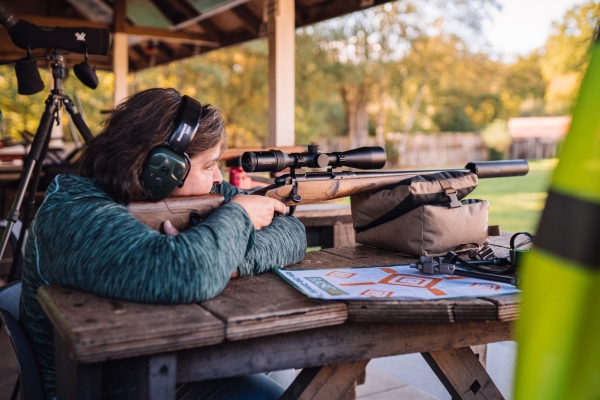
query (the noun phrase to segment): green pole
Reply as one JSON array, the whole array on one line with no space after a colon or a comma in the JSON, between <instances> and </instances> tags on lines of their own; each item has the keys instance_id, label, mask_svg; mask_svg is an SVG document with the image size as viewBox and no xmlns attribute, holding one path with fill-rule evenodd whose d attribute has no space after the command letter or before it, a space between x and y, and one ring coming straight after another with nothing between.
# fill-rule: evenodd
<instances>
[{"instance_id":1,"label":"green pole","mask_svg":"<svg viewBox=\"0 0 600 400\"><path fill-rule=\"evenodd\" d=\"M516 336L519 346L515 395L516 400L545 399L600 399L600 41L596 40L591 52L590 62L581 86L570 129L564 143L557 168L554 175L534 248L526 257L522 271L522 312L516 328Z\"/></svg>"}]
</instances>

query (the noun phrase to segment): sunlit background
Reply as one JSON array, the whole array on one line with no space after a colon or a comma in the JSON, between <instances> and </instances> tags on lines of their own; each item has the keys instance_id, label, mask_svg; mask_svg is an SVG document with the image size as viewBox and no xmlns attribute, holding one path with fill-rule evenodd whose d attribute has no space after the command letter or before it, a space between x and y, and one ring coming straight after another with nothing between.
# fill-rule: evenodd
<instances>
[{"instance_id":1,"label":"sunlit background","mask_svg":"<svg viewBox=\"0 0 600 400\"><path fill-rule=\"evenodd\" d=\"M598 12L598 1L555 0L551 1L484 0L452 1L411 0L394 2L297 30L296 43L296 144L319 143L327 150L342 150L363 145L383 145L388 152L388 168L455 166L477 159L526 158L553 158L559 149L563 133L550 138L526 132L517 138L511 131L509 121L517 117L569 116L587 60L587 50L591 42L594 22ZM265 144L267 135L268 90L267 85L267 42L261 39L251 42L130 74L128 78L130 94L151 87L175 87L183 93L220 107L227 122L230 146L239 147ZM491 223L499 223L505 231L534 230L545 199L545 192L555 161L546 159L532 162L532 171L528 177L482 182L473 196L491 200ZM19 96L13 67L3 66L0 70L0 108L4 117L0 123L0 134L19 140L23 131L35 132L44 105L45 91L33 96ZM112 108L113 74L100 70L100 86L94 91L85 87L75 78L66 79L65 90L80 99L92 132L98 132L105 111ZM48 72L43 70L43 81L49 82ZM65 131L65 141L71 141L68 127Z\"/></svg>"}]
</instances>

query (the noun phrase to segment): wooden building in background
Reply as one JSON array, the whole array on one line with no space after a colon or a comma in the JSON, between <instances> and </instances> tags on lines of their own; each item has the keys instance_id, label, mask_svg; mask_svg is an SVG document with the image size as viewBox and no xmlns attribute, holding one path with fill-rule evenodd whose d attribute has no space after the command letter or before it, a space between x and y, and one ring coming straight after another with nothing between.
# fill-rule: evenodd
<instances>
[{"instance_id":1,"label":"wooden building in background","mask_svg":"<svg viewBox=\"0 0 600 400\"><path fill-rule=\"evenodd\" d=\"M566 116L550 117L531 117L511 118L508 122L508 130L512 139L512 143L510 148L509 157L513 159L531 159L552 158L556 157L560 146L569 129L572 117Z\"/></svg>"}]
</instances>

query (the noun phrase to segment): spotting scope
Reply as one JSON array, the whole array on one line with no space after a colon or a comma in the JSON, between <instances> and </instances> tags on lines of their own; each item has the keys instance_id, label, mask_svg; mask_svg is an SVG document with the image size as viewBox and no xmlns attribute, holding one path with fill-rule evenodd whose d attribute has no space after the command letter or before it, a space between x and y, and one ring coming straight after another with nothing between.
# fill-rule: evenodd
<instances>
[{"instance_id":1,"label":"spotting scope","mask_svg":"<svg viewBox=\"0 0 600 400\"><path fill-rule=\"evenodd\" d=\"M58 49L81 53L104 55L108 54L110 47L110 34L107 29L86 27L47 27L39 26L19 18L16 15L4 1L0 0L0 24L6 28L14 44L18 47L26 50L39 48Z\"/></svg>"},{"instance_id":2,"label":"spotting scope","mask_svg":"<svg viewBox=\"0 0 600 400\"><path fill-rule=\"evenodd\" d=\"M339 167L344 166L361 169L379 169L383 167L387 161L385 150L380 147L363 147L343 152L322 153L315 151L313 146L309 146L309 151L305 153L293 153L287 154L278 150L274 150L255 152L244 152L241 159L242 167L246 172L278 172L288 168L296 168L307 167L312 168Z\"/></svg>"}]
</instances>

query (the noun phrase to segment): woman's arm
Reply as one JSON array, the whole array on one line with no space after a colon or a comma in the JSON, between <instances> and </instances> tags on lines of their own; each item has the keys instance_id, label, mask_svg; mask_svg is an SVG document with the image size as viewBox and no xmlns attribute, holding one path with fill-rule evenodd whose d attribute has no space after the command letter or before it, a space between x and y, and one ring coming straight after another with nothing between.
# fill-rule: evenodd
<instances>
[{"instance_id":1,"label":"woman's arm","mask_svg":"<svg viewBox=\"0 0 600 400\"><path fill-rule=\"evenodd\" d=\"M91 198L62 193L49 193L32 226L30 234L35 243L37 268L42 278L48 282L76 288L109 297L132 301L164 304L198 302L215 296L222 290L237 267L243 262L253 245L255 233L252 223L241 206L233 203L226 204L218 209L203 223L176 236L168 236L152 230L133 217L125 207L101 195Z\"/></svg>"},{"instance_id":2,"label":"woman's arm","mask_svg":"<svg viewBox=\"0 0 600 400\"><path fill-rule=\"evenodd\" d=\"M288 266L303 260L306 250L306 238L305 227L297 218L288 216L280 216L273 219L271 224L255 233L254 245L250 250L246 256L243 263L238 267L241 276L245 276L254 275L270 271L279 266Z\"/></svg>"},{"instance_id":3,"label":"woman's arm","mask_svg":"<svg viewBox=\"0 0 600 400\"><path fill-rule=\"evenodd\" d=\"M238 268L241 276L255 275L273 270L276 266L285 266L294 264L301 261L304 257L306 249L306 237L305 228L296 217L280 216L273 219L271 224L261 229L255 233L254 245ZM246 193L224 181L222 184L214 185L211 193L218 193L222 194L228 203L236 194L244 194Z\"/></svg>"}]
</instances>

